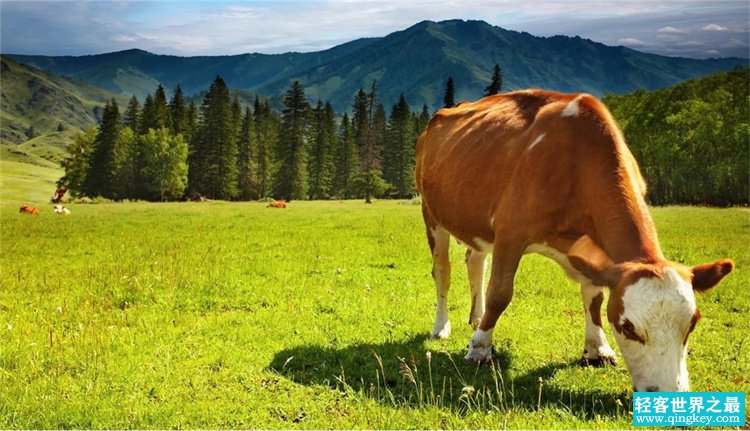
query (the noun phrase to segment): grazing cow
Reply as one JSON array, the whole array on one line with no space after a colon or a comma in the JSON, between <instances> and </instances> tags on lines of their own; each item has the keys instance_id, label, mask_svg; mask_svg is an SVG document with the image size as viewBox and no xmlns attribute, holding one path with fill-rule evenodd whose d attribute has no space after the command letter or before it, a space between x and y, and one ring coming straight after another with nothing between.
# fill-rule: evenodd
<instances>
[{"instance_id":1,"label":"grazing cow","mask_svg":"<svg viewBox=\"0 0 750 431\"><path fill-rule=\"evenodd\" d=\"M60 204L59 204L54 207L54 213L60 215L66 215L64 216L70 215L70 210Z\"/></svg>"},{"instance_id":2,"label":"grazing cow","mask_svg":"<svg viewBox=\"0 0 750 431\"><path fill-rule=\"evenodd\" d=\"M286 208L287 206L286 202L282 201L276 201L274 200L270 202L267 207L278 208Z\"/></svg>"},{"instance_id":3,"label":"grazing cow","mask_svg":"<svg viewBox=\"0 0 750 431\"><path fill-rule=\"evenodd\" d=\"M492 334L497 320L512 299L515 273L524 253L539 253L556 261L570 278L580 283L585 315L585 353L592 362L611 362L615 356L604 335L600 313L605 287L609 288L607 315L637 391L686 391L689 387L686 363L687 339L700 316L693 294L712 288L734 268L729 259L690 268L665 260L644 197L646 189L637 165L609 111L599 100L587 94L563 94L532 90L496 95L435 113L417 144L416 182L422 197L423 215L433 259L433 276L437 290L437 314L432 336L439 338L449 337L451 329L446 302L450 279L449 240L452 235L468 247L466 258L472 299L469 321L476 327L465 359L472 364L491 361ZM485 256L492 252L492 269L485 297L483 286Z\"/></svg>"},{"instance_id":4,"label":"grazing cow","mask_svg":"<svg viewBox=\"0 0 750 431\"><path fill-rule=\"evenodd\" d=\"M39 215L39 212L36 208L26 204L24 204L20 206L19 212L31 215Z\"/></svg>"}]
</instances>

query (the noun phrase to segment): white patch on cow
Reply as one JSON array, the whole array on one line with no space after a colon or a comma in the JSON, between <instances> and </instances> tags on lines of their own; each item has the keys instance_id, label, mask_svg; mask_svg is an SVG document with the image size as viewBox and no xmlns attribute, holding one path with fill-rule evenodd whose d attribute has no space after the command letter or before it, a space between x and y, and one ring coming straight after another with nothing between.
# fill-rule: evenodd
<instances>
[{"instance_id":1,"label":"white patch on cow","mask_svg":"<svg viewBox=\"0 0 750 431\"><path fill-rule=\"evenodd\" d=\"M494 228L495 216L492 216L490 219L490 226Z\"/></svg>"},{"instance_id":2,"label":"white patch on cow","mask_svg":"<svg viewBox=\"0 0 750 431\"><path fill-rule=\"evenodd\" d=\"M464 360L475 363L485 363L491 361L491 350L493 329L489 329L487 332L480 329L477 329L470 340L468 352Z\"/></svg>"},{"instance_id":3,"label":"white patch on cow","mask_svg":"<svg viewBox=\"0 0 750 431\"><path fill-rule=\"evenodd\" d=\"M528 148L528 150L530 150L542 141L546 134L544 133L543 133L538 136L537 137Z\"/></svg>"},{"instance_id":4,"label":"white patch on cow","mask_svg":"<svg viewBox=\"0 0 750 431\"><path fill-rule=\"evenodd\" d=\"M475 330L480 323L485 310L485 302L484 279L486 259L486 253L475 251L471 251L466 260L469 281L471 292L472 304L469 318L469 322Z\"/></svg>"},{"instance_id":5,"label":"white patch on cow","mask_svg":"<svg viewBox=\"0 0 750 431\"><path fill-rule=\"evenodd\" d=\"M554 248L549 246L546 244L541 244L535 243L528 246L524 252L524 254L537 253L547 257L553 260L559 264L565 272L568 277L573 280L580 283L587 283L590 281L571 265L567 256Z\"/></svg>"},{"instance_id":6,"label":"white patch on cow","mask_svg":"<svg viewBox=\"0 0 750 431\"><path fill-rule=\"evenodd\" d=\"M595 286L590 283L581 283L581 292L585 313L585 339L584 350L588 353L588 357L593 360L600 359L604 359L613 360L615 357L615 353L609 345L602 327L595 324L590 309L591 304L596 296L603 293L603 288Z\"/></svg>"},{"instance_id":7,"label":"white patch on cow","mask_svg":"<svg viewBox=\"0 0 750 431\"><path fill-rule=\"evenodd\" d=\"M447 309L447 301L443 301L442 300L443 304L439 303L442 302L439 300L437 311L436 319L433 328L432 334L433 338L440 339L445 339L449 337L452 331L451 325L448 314Z\"/></svg>"},{"instance_id":8,"label":"white patch on cow","mask_svg":"<svg viewBox=\"0 0 750 431\"><path fill-rule=\"evenodd\" d=\"M562 112L562 117L574 117L578 116L580 112L579 103L581 96L578 96L567 105Z\"/></svg>"},{"instance_id":9,"label":"white patch on cow","mask_svg":"<svg viewBox=\"0 0 750 431\"><path fill-rule=\"evenodd\" d=\"M689 330L690 323L696 308L695 299L691 284L686 281L672 268L665 268L663 279L643 277L633 284L627 287L622 298L624 310L619 319L620 326L627 320L631 322L637 334L644 339L645 343L628 339L615 330L615 337L630 371L632 382L637 391L689 391L689 385L686 361L686 347L683 342Z\"/></svg>"}]
</instances>

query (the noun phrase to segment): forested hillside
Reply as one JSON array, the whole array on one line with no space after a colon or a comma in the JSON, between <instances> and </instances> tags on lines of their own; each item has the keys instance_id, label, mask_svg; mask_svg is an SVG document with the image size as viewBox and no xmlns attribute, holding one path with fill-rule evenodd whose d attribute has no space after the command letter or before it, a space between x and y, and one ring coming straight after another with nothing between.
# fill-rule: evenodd
<instances>
[{"instance_id":1,"label":"forested hillside","mask_svg":"<svg viewBox=\"0 0 750 431\"><path fill-rule=\"evenodd\" d=\"M688 81L673 87L653 92L639 91L624 95L608 95L604 100L621 126L631 149L638 161L649 186L648 198L651 204L687 204L723 206L748 204L749 197L750 153L748 142L750 135L750 89L750 68L738 68L729 72L718 73L705 78Z\"/></svg>"}]
</instances>

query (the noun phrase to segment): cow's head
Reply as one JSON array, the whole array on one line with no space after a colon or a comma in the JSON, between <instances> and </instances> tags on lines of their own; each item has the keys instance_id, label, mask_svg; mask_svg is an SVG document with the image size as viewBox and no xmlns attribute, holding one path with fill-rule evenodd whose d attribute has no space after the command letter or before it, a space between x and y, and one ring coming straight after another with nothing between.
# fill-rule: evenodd
<instances>
[{"instance_id":1,"label":"cow's head","mask_svg":"<svg viewBox=\"0 0 750 431\"><path fill-rule=\"evenodd\" d=\"M607 312L615 337L629 370L635 391L689 391L688 372L686 362L688 337L701 317L695 301L695 292L704 292L718 284L734 267L732 261L727 259L690 268L672 262L646 263L629 262L618 264L613 264L602 250L593 253L589 252L569 255L570 263L596 285L609 286L610 290Z\"/></svg>"}]
</instances>

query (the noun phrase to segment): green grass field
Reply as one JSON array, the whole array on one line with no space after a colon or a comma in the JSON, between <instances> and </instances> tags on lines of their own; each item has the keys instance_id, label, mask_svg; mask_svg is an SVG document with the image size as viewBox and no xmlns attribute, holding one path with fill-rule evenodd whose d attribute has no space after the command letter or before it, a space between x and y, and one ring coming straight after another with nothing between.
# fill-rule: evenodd
<instances>
[{"instance_id":1,"label":"green grass field","mask_svg":"<svg viewBox=\"0 0 750 431\"><path fill-rule=\"evenodd\" d=\"M454 334L446 341L429 340L435 303L430 260L418 206L381 201L369 206L358 202L293 202L287 210L267 209L263 203L207 203L70 205L71 217L55 216L46 204L38 217L20 215L11 204L0 206L2 258L0 265L0 428L597 428L631 428L629 375L623 363L603 368L582 368L576 364L582 352L584 324L578 287L552 262L538 256L525 256L516 279L516 295L495 330L496 360L492 367L472 368L462 362L471 332L467 322L470 302L461 246L452 245L453 283L449 301ZM750 226L748 209L672 208L652 209L665 253L674 260L692 265L730 256L738 267L717 289L697 299L703 316L691 338L688 363L693 391L750 391L750 327L748 293L750 282Z\"/></svg>"}]
</instances>

